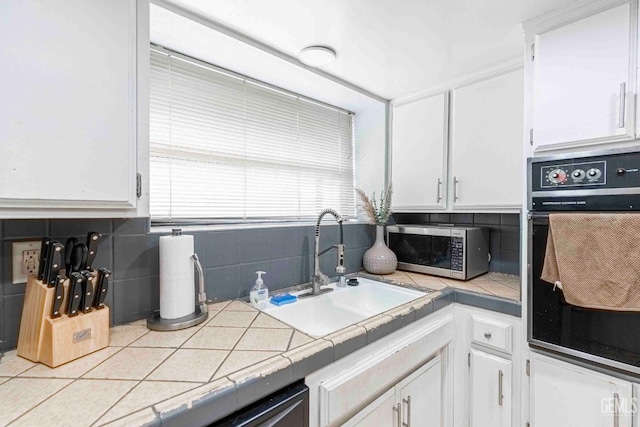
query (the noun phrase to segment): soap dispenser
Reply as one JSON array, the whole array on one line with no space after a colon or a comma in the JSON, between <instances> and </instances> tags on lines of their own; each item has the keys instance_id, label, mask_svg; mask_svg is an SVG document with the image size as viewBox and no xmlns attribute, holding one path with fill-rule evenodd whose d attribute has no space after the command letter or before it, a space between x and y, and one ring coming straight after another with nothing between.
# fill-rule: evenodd
<instances>
[{"instance_id":1,"label":"soap dispenser","mask_svg":"<svg viewBox=\"0 0 640 427\"><path fill-rule=\"evenodd\" d=\"M258 278L256 279L255 284L252 288L250 292L250 301L253 306L258 309L263 310L265 309L268 301L269 296L269 292L267 288L264 284L262 277L263 274L267 274L263 271L257 271Z\"/></svg>"}]
</instances>

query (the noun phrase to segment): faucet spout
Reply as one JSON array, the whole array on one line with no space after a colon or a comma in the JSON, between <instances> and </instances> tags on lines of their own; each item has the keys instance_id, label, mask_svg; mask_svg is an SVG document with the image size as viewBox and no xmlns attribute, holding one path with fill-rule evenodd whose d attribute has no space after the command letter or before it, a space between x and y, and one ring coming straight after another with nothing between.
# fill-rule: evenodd
<instances>
[{"instance_id":1,"label":"faucet spout","mask_svg":"<svg viewBox=\"0 0 640 427\"><path fill-rule=\"evenodd\" d=\"M321 286L329 284L329 277L320 271L319 257L324 253L336 247L338 254L338 258L336 270L337 274L343 274L347 271L344 265L344 255L345 249L343 239L343 219L334 209L326 209L319 213L315 229L314 269L314 273L312 277L312 281L313 289L312 294L317 295L321 293ZM335 218L339 225L340 229L340 243L321 252L319 247L320 225L322 219L326 214L330 214Z\"/></svg>"}]
</instances>

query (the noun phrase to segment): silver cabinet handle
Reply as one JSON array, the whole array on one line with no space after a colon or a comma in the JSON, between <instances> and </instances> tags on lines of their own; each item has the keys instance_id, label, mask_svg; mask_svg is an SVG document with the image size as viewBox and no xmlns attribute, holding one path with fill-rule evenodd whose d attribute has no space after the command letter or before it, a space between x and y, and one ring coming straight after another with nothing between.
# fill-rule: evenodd
<instances>
[{"instance_id":1,"label":"silver cabinet handle","mask_svg":"<svg viewBox=\"0 0 640 427\"><path fill-rule=\"evenodd\" d=\"M402 427L411 427L411 396L407 396L407 398L402 400L407 406L407 423L402 423Z\"/></svg>"},{"instance_id":2,"label":"silver cabinet handle","mask_svg":"<svg viewBox=\"0 0 640 427\"><path fill-rule=\"evenodd\" d=\"M614 393L614 421L613 426L615 427L619 427L619 402L620 398L618 393Z\"/></svg>"},{"instance_id":3,"label":"silver cabinet handle","mask_svg":"<svg viewBox=\"0 0 640 427\"><path fill-rule=\"evenodd\" d=\"M490 332L486 332L485 331L484 336L486 339L490 339L492 337L492 333Z\"/></svg>"},{"instance_id":4,"label":"silver cabinet handle","mask_svg":"<svg viewBox=\"0 0 640 427\"><path fill-rule=\"evenodd\" d=\"M624 82L620 84L619 111L619 120L618 124L619 128L624 128L625 126L625 118L626 96L626 83Z\"/></svg>"},{"instance_id":5,"label":"silver cabinet handle","mask_svg":"<svg viewBox=\"0 0 640 427\"><path fill-rule=\"evenodd\" d=\"M393 411L398 413L396 415L397 419L397 426L400 427L402 426L401 406L401 405L399 402L397 405L393 407Z\"/></svg>"},{"instance_id":6,"label":"silver cabinet handle","mask_svg":"<svg viewBox=\"0 0 640 427\"><path fill-rule=\"evenodd\" d=\"M498 374L499 378L499 387L498 394L499 394L498 398L498 402L499 406L502 406L503 400L503 373L500 369Z\"/></svg>"},{"instance_id":7,"label":"silver cabinet handle","mask_svg":"<svg viewBox=\"0 0 640 427\"><path fill-rule=\"evenodd\" d=\"M438 178L437 183L437 203L439 203L440 202L442 198L441 197L441 186L442 182L441 182L440 178Z\"/></svg>"},{"instance_id":8,"label":"silver cabinet handle","mask_svg":"<svg viewBox=\"0 0 640 427\"><path fill-rule=\"evenodd\" d=\"M454 201L456 201L458 200L457 191L457 185L459 181L458 182L457 177L454 176L453 181L453 195Z\"/></svg>"}]
</instances>

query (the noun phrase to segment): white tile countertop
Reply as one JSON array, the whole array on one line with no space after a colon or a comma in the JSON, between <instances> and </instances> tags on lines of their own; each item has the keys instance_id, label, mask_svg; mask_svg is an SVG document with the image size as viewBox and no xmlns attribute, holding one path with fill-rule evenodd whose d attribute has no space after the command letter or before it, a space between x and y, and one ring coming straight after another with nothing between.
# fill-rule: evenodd
<instances>
[{"instance_id":1,"label":"white tile countertop","mask_svg":"<svg viewBox=\"0 0 640 427\"><path fill-rule=\"evenodd\" d=\"M383 278L388 281L423 290L427 295L325 337L314 339L240 301L226 301L209 306L209 319L206 323L184 330L169 332L149 331L144 320L111 328L109 347L54 369L20 358L15 351L7 352L0 361L0 425L25 426L44 425L103 426L158 424L163 420L178 417L189 408L198 415L213 420L221 418L398 329L454 301L453 287L463 290L466 296L486 295L488 300L519 308L519 282L517 277L491 273L466 283L399 271Z\"/></svg>"}]
</instances>

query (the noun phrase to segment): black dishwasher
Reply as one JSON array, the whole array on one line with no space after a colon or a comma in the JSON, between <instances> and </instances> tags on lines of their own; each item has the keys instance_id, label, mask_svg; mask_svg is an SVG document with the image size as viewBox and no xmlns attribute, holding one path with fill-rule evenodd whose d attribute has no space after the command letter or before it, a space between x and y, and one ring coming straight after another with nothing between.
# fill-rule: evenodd
<instances>
[{"instance_id":1,"label":"black dishwasher","mask_svg":"<svg viewBox=\"0 0 640 427\"><path fill-rule=\"evenodd\" d=\"M236 412L210 426L213 427L308 427L309 423L309 407L308 388L303 381L299 381L284 388L263 399L256 402L248 407Z\"/></svg>"}]
</instances>

